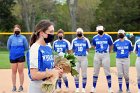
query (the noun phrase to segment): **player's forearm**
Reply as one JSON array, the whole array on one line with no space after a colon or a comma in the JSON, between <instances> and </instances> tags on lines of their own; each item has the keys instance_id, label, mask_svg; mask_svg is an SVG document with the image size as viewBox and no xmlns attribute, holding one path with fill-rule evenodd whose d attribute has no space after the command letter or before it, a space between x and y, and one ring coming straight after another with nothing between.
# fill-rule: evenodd
<instances>
[{"instance_id":1,"label":"player's forearm","mask_svg":"<svg viewBox=\"0 0 140 93\"><path fill-rule=\"evenodd\" d=\"M93 49L95 49L95 46L92 46Z\"/></svg>"},{"instance_id":2,"label":"player's forearm","mask_svg":"<svg viewBox=\"0 0 140 93\"><path fill-rule=\"evenodd\" d=\"M72 55L74 51L73 50L69 50L71 51L71 53Z\"/></svg>"},{"instance_id":3,"label":"player's forearm","mask_svg":"<svg viewBox=\"0 0 140 93\"><path fill-rule=\"evenodd\" d=\"M72 54L72 51L70 50L67 51L68 54Z\"/></svg>"},{"instance_id":4,"label":"player's forearm","mask_svg":"<svg viewBox=\"0 0 140 93\"><path fill-rule=\"evenodd\" d=\"M31 71L31 76L33 80L41 80L47 77L51 77L52 75L51 71L48 70L46 73L46 71L44 72L40 72L36 70L38 69L33 69L29 70Z\"/></svg>"},{"instance_id":5,"label":"player's forearm","mask_svg":"<svg viewBox=\"0 0 140 93\"><path fill-rule=\"evenodd\" d=\"M87 49L87 51L88 53L90 49Z\"/></svg>"},{"instance_id":6,"label":"player's forearm","mask_svg":"<svg viewBox=\"0 0 140 93\"><path fill-rule=\"evenodd\" d=\"M109 47L109 53L111 53L113 48L113 45Z\"/></svg>"}]
</instances>

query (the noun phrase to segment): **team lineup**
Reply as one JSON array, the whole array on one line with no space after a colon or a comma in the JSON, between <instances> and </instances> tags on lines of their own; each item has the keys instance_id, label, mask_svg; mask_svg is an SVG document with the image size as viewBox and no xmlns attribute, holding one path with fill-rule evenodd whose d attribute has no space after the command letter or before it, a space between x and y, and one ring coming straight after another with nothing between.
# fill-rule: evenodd
<instances>
[{"instance_id":1,"label":"team lineup","mask_svg":"<svg viewBox=\"0 0 140 93\"><path fill-rule=\"evenodd\" d=\"M64 74L62 69L54 67L54 63L53 52L54 51L58 53L58 55L63 53L74 54L78 60L76 64L76 68L77 72L81 73L82 81L82 85L79 84L79 74L78 76L74 76L75 86L76 87L75 92L77 93L81 93L80 90L80 86L82 86L82 93L86 93L87 76L88 60L87 56L91 48L95 49L94 61L93 59L94 66L92 86L90 92L91 93L96 93L96 86L97 84L100 71L100 68L103 67L107 82L108 86L108 93L114 93L113 89L112 88L112 81L110 69L110 54L113 50L116 54L116 62L118 81L119 88L117 92L118 93L123 93L124 90L122 88L123 82L123 76L125 80L126 89L126 93L131 93L130 87L129 84L129 75L130 57L130 53L134 51L137 55L136 63L137 77L138 89L138 93L140 93L140 72L139 74L140 68L140 40L135 41L134 49L132 46L132 42L125 36L126 32L122 29L118 30L118 39L113 42L112 37L104 32L105 28L101 25L97 26L95 30L99 33L97 35L93 36L92 41L88 41L90 40L84 36L84 31L81 27L76 29L76 34L77 36L73 39L71 43L67 40L65 38L64 32L61 28L57 31L57 35L58 39L53 42L52 46L49 44L53 41L54 37L54 28L53 24L49 21L45 20L41 20L36 26L33 34L31 37L29 50L26 55L28 67L28 74L30 79L29 90L28 88L28 93L43 93L40 87L42 83L46 78L55 77L60 77L58 78L57 78L56 89L55 93L61 93L62 91L62 79L66 87L65 93L69 93L69 84L67 76ZM20 48L22 48L22 52L23 52L27 49L27 42L28 41L24 40L23 41L26 45L22 44L20 44ZM8 42L8 47L11 54L12 56L13 50L10 49L11 47L10 43L14 41ZM18 51L17 53L18 55L19 56L11 60L13 61L17 59L24 56L24 53L20 56ZM13 34L13 37L17 38L17 36ZM15 86L13 90L14 91L15 90L16 92ZM21 39L20 43L23 43Z\"/></svg>"}]
</instances>

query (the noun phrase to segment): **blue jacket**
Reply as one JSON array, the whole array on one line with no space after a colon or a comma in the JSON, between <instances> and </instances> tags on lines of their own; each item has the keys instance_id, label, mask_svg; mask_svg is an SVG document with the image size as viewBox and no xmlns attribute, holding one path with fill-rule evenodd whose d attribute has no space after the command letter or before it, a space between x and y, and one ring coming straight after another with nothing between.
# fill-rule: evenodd
<instances>
[{"instance_id":1,"label":"blue jacket","mask_svg":"<svg viewBox=\"0 0 140 93\"><path fill-rule=\"evenodd\" d=\"M24 51L28 49L28 43L26 37L22 35L17 35L13 34L15 35L11 35L8 40L7 43L7 49L9 50L10 54L9 56L11 60L14 60L22 56L24 56Z\"/></svg>"}]
</instances>

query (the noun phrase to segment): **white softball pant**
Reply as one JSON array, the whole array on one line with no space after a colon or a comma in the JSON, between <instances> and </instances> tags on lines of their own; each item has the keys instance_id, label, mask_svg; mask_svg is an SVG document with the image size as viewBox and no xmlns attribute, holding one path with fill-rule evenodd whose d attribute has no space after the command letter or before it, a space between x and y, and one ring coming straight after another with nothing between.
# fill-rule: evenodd
<instances>
[{"instance_id":1,"label":"white softball pant","mask_svg":"<svg viewBox=\"0 0 140 93\"><path fill-rule=\"evenodd\" d=\"M130 58L116 58L116 64L118 73L118 77L121 77L121 79L124 75L125 80L129 80L129 70L130 62Z\"/></svg>"},{"instance_id":2,"label":"white softball pant","mask_svg":"<svg viewBox=\"0 0 140 93\"><path fill-rule=\"evenodd\" d=\"M136 65L137 77L138 80L140 80L140 57L137 57L135 65Z\"/></svg>"},{"instance_id":3,"label":"white softball pant","mask_svg":"<svg viewBox=\"0 0 140 93\"><path fill-rule=\"evenodd\" d=\"M95 53L94 58L94 76L98 76L100 71L100 67L103 66L106 77L107 76L111 75L110 74L110 54L108 53Z\"/></svg>"},{"instance_id":4,"label":"white softball pant","mask_svg":"<svg viewBox=\"0 0 140 93\"><path fill-rule=\"evenodd\" d=\"M76 69L79 73L80 71L80 69L81 67L82 77L87 77L87 73L88 61L87 56L76 56L78 60L78 62L76 64Z\"/></svg>"},{"instance_id":5,"label":"white softball pant","mask_svg":"<svg viewBox=\"0 0 140 93\"><path fill-rule=\"evenodd\" d=\"M41 85L43 81L41 80L39 81L30 81L28 93L43 93L41 90Z\"/></svg>"}]
</instances>

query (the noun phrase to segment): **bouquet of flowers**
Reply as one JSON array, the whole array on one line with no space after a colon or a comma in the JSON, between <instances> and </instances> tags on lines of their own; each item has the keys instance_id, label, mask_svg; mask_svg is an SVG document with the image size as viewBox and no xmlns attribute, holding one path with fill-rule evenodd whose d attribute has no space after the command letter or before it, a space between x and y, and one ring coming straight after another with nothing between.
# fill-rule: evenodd
<instances>
[{"instance_id":1,"label":"bouquet of flowers","mask_svg":"<svg viewBox=\"0 0 140 93\"><path fill-rule=\"evenodd\" d=\"M76 66L76 62L78 61L76 57L72 54L66 54L61 52L57 55L55 55L54 62L54 66L59 68L62 69L63 69L63 73L71 73L72 76L77 76L79 74L76 70L75 68ZM56 78L57 77L53 78L55 77L50 77L49 79L45 80L42 84L42 91L46 93L51 93L55 90L56 82L56 80L60 77Z\"/></svg>"}]
</instances>

